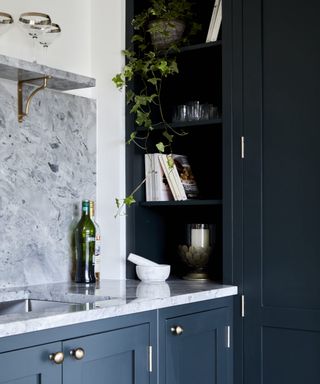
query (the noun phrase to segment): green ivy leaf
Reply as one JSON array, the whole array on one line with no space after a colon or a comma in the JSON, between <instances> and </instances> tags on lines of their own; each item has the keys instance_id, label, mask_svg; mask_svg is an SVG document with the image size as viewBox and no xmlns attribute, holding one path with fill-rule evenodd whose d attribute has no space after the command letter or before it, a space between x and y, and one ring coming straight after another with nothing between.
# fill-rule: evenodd
<instances>
[{"instance_id":1,"label":"green ivy leaf","mask_svg":"<svg viewBox=\"0 0 320 384\"><path fill-rule=\"evenodd\" d=\"M138 46L141 51L144 51L147 47L147 45L145 44L139 44L139 46Z\"/></svg>"},{"instance_id":2,"label":"green ivy leaf","mask_svg":"<svg viewBox=\"0 0 320 384\"><path fill-rule=\"evenodd\" d=\"M178 68L177 63L176 61L172 61L170 64L170 72L173 73L179 73L179 72Z\"/></svg>"},{"instance_id":3,"label":"green ivy leaf","mask_svg":"<svg viewBox=\"0 0 320 384\"><path fill-rule=\"evenodd\" d=\"M122 76L122 74L117 74L116 76L112 78L112 80L116 86L116 87L121 89L124 85L125 84L124 80Z\"/></svg>"},{"instance_id":4,"label":"green ivy leaf","mask_svg":"<svg viewBox=\"0 0 320 384\"><path fill-rule=\"evenodd\" d=\"M127 65L125 65L123 71L123 76L129 80L130 81L133 77L134 74L133 69L131 66Z\"/></svg>"},{"instance_id":5,"label":"green ivy leaf","mask_svg":"<svg viewBox=\"0 0 320 384\"><path fill-rule=\"evenodd\" d=\"M128 196L123 200L124 204L128 206L129 207L136 202L133 196L134 195L130 195Z\"/></svg>"},{"instance_id":6,"label":"green ivy leaf","mask_svg":"<svg viewBox=\"0 0 320 384\"><path fill-rule=\"evenodd\" d=\"M149 112L145 112L140 110L137 110L137 116L136 121L137 125L147 127L145 128L150 128L152 123L151 119L150 118L150 114Z\"/></svg>"},{"instance_id":7,"label":"green ivy leaf","mask_svg":"<svg viewBox=\"0 0 320 384\"><path fill-rule=\"evenodd\" d=\"M159 64L158 63L158 68L162 74L166 75L168 72L168 64L166 60L161 60Z\"/></svg>"},{"instance_id":8,"label":"green ivy leaf","mask_svg":"<svg viewBox=\"0 0 320 384\"><path fill-rule=\"evenodd\" d=\"M143 105L143 106L147 105L148 99L148 97L147 96L143 96L137 95L136 94L135 99L136 104Z\"/></svg>"},{"instance_id":9,"label":"green ivy leaf","mask_svg":"<svg viewBox=\"0 0 320 384\"><path fill-rule=\"evenodd\" d=\"M168 141L168 142L172 143L173 141L174 136L170 134L169 133L168 131L164 131L163 134L163 135Z\"/></svg>"},{"instance_id":10,"label":"green ivy leaf","mask_svg":"<svg viewBox=\"0 0 320 384\"><path fill-rule=\"evenodd\" d=\"M135 130L134 133L133 131L130 135L130 139L126 142L129 144L135 140L137 133Z\"/></svg>"},{"instance_id":11,"label":"green ivy leaf","mask_svg":"<svg viewBox=\"0 0 320 384\"><path fill-rule=\"evenodd\" d=\"M158 78L151 78L147 80L149 82L154 85L158 85L156 84L162 79Z\"/></svg>"},{"instance_id":12,"label":"green ivy leaf","mask_svg":"<svg viewBox=\"0 0 320 384\"><path fill-rule=\"evenodd\" d=\"M156 144L156 146L158 150L160 153L164 153L165 149L165 145L161 142L160 142Z\"/></svg>"},{"instance_id":13,"label":"green ivy leaf","mask_svg":"<svg viewBox=\"0 0 320 384\"><path fill-rule=\"evenodd\" d=\"M144 40L143 36L142 36L138 34L134 34L132 37L131 41L132 43L137 42L143 42Z\"/></svg>"},{"instance_id":14,"label":"green ivy leaf","mask_svg":"<svg viewBox=\"0 0 320 384\"><path fill-rule=\"evenodd\" d=\"M122 54L128 58L131 58L135 56L135 52L134 51L126 50L122 50Z\"/></svg>"},{"instance_id":15,"label":"green ivy leaf","mask_svg":"<svg viewBox=\"0 0 320 384\"><path fill-rule=\"evenodd\" d=\"M133 100L135 96L135 93L130 89L128 89L126 93L127 100L127 104L131 103Z\"/></svg>"}]
</instances>

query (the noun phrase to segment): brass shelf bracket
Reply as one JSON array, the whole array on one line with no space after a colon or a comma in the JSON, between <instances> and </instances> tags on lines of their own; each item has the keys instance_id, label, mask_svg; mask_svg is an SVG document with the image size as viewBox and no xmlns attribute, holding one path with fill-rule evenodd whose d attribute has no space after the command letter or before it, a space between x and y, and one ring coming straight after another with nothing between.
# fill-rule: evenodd
<instances>
[{"instance_id":1,"label":"brass shelf bracket","mask_svg":"<svg viewBox=\"0 0 320 384\"><path fill-rule=\"evenodd\" d=\"M45 76L43 77L25 80L19 80L18 83L18 119L19 123L22 123L25 116L26 117L29 113L29 111L32 98L39 92L44 89L47 88L48 82L48 80L52 77L50 76ZM24 111L23 107L24 102L23 97L23 85L27 83L32 83L39 80L43 81L42 85L37 88L31 92L27 99L25 109Z\"/></svg>"}]
</instances>

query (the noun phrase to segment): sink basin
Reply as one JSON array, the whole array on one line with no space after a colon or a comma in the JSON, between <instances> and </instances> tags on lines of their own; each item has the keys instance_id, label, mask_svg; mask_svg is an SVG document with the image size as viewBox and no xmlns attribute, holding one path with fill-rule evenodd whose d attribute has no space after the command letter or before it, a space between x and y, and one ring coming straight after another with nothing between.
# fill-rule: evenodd
<instances>
[{"instance_id":1,"label":"sink basin","mask_svg":"<svg viewBox=\"0 0 320 384\"><path fill-rule=\"evenodd\" d=\"M78 309L82 309L83 304L70 303L51 301L44 300L26 299L19 300L15 300L6 302L0 302L0 316L4 315L13 314L21 314L31 312L47 312L61 310L70 311L74 311Z\"/></svg>"}]
</instances>

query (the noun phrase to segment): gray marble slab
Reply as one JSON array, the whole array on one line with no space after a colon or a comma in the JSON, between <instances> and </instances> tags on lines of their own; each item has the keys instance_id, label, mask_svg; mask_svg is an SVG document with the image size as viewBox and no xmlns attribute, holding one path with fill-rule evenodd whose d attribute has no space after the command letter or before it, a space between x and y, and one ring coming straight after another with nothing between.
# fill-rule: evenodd
<instances>
[{"instance_id":1,"label":"gray marble slab","mask_svg":"<svg viewBox=\"0 0 320 384\"><path fill-rule=\"evenodd\" d=\"M94 100L51 90L46 90L37 94L32 101L29 115L21 125L17 120L16 82L1 80L0 85L0 267L0 287L16 286L64 281L70 280L73 254L71 244L73 229L79 218L79 206L83 198L95 200L96 180L96 105Z\"/></svg>"},{"instance_id":2,"label":"gray marble slab","mask_svg":"<svg viewBox=\"0 0 320 384\"><path fill-rule=\"evenodd\" d=\"M103 280L97 285L86 286L73 283L50 284L6 289L0 290L0 302L7 302L11 300L34 299L61 301L70 303L70 307L56 308L49 311L14 314L0 314L0 337L14 335L68 325L103 319L185 304L231 296L237 294L237 287L217 284L209 282L189 282L181 280L174 280L161 283L148 284L134 280ZM72 307L72 302L81 304Z\"/></svg>"},{"instance_id":3,"label":"gray marble slab","mask_svg":"<svg viewBox=\"0 0 320 384\"><path fill-rule=\"evenodd\" d=\"M94 87L96 82L94 78L84 76L61 70L53 68L43 65L26 61L20 59L9 57L4 55L0 55L0 78L13 81L24 80L28 80L45 76L50 76L51 78L48 82L48 88L63 91L83 88ZM34 84L39 84L39 82L35 82Z\"/></svg>"}]
</instances>

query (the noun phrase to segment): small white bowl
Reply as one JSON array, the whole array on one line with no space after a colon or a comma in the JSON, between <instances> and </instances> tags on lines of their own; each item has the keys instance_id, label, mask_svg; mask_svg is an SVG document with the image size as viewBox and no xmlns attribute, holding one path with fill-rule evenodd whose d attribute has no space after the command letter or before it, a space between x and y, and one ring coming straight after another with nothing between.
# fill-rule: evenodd
<instances>
[{"instance_id":1,"label":"small white bowl","mask_svg":"<svg viewBox=\"0 0 320 384\"><path fill-rule=\"evenodd\" d=\"M136 266L136 272L139 279L144 282L162 282L166 280L169 277L170 273L170 265L162 264L159 265L153 266Z\"/></svg>"}]
</instances>

